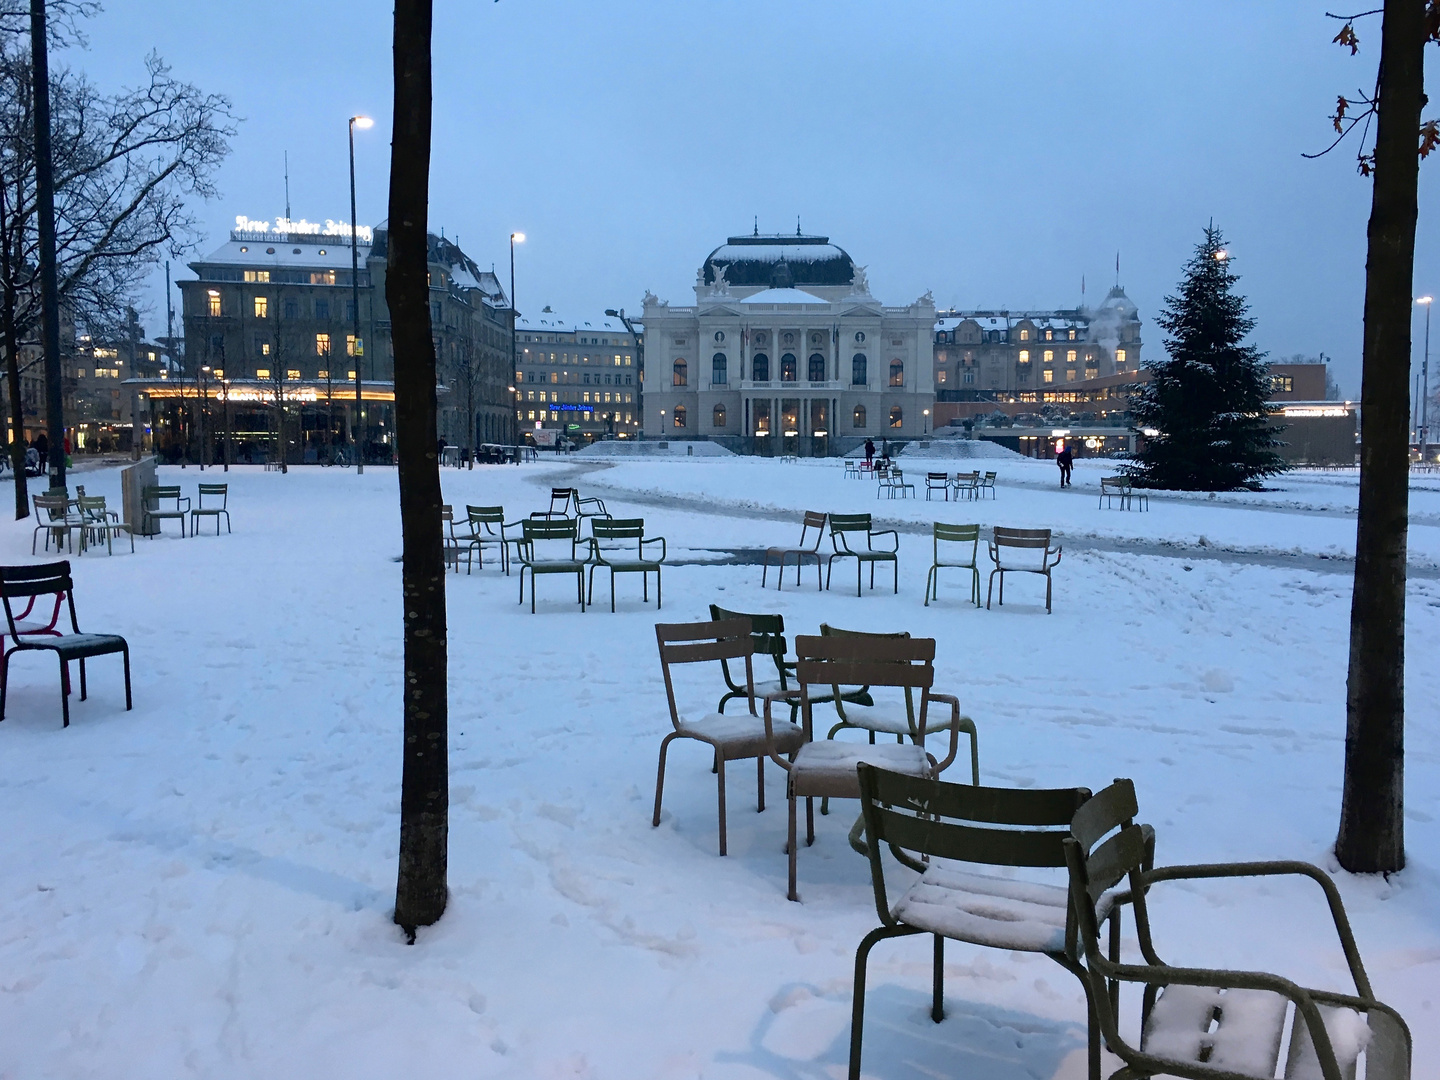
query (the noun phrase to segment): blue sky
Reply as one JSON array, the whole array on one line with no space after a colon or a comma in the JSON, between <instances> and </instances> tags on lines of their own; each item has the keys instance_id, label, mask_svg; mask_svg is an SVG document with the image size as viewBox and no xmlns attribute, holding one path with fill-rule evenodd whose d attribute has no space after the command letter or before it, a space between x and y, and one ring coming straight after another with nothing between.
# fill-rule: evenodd
<instances>
[{"instance_id":1,"label":"blue sky","mask_svg":"<svg viewBox=\"0 0 1440 1080\"><path fill-rule=\"evenodd\" d=\"M867 267L873 292L887 303L903 303L930 289L941 306L1061 307L1104 296L1119 251L1122 282L1146 319L1147 355L1161 347L1153 317L1208 220L1223 226L1257 322L1255 342L1275 357L1326 352L1347 394L1358 395L1369 182L1357 176L1350 148L1313 162L1300 155L1326 146L1334 97L1373 81L1379 22L1361 26L1362 54L1353 59L1329 41L1338 28L1318 3L1093 4L650 2L440 1L436 13L431 219L483 265L506 269L508 233L528 234L516 260L519 307L589 315L620 305L636 312L645 290L684 303L707 251L758 218L761 231L824 232ZM283 154L289 152L293 216L348 218L345 118L359 111L376 117L376 128L356 135L360 220L371 224L386 216L390 103L390 5L366 0L200 4L167 0L111 0L90 26L89 51L62 56L105 88L138 81L145 52L155 48L183 78L232 97L243 122L219 181L224 197L202 208L211 246L223 241L236 213L270 219L284 213ZM1440 290L1434 219L1440 160L1423 168L1416 293ZM159 277L146 327L163 333L163 276Z\"/></svg>"}]
</instances>

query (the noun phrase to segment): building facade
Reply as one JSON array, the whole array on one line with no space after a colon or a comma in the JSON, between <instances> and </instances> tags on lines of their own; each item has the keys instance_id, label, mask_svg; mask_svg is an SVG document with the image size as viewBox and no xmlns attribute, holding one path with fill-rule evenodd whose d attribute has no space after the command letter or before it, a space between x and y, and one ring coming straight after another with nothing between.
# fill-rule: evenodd
<instances>
[{"instance_id":1,"label":"building facade","mask_svg":"<svg viewBox=\"0 0 1440 1080\"><path fill-rule=\"evenodd\" d=\"M557 430L574 441L592 441L598 438L633 438L640 432L642 367L641 363L642 329L620 313L575 321L555 314L547 304L538 314L519 317L516 324L516 400L519 429L528 432Z\"/></svg>"},{"instance_id":2,"label":"building facade","mask_svg":"<svg viewBox=\"0 0 1440 1080\"><path fill-rule=\"evenodd\" d=\"M1082 382L1137 371L1141 360L1141 322L1135 305L1117 284L1097 309L1083 307L1050 311L950 311L940 313L935 326L935 365L938 402L1002 401L1069 383Z\"/></svg>"},{"instance_id":3,"label":"building facade","mask_svg":"<svg viewBox=\"0 0 1440 1080\"><path fill-rule=\"evenodd\" d=\"M674 306L647 292L644 307L647 361L643 416L645 437L717 440L743 453L821 456L844 452L867 439L914 438L928 430L934 395L932 339L936 312L929 293L906 306L886 306L871 295L864 270L825 236L761 234L731 237L708 255L697 274L694 305Z\"/></svg>"},{"instance_id":4,"label":"building facade","mask_svg":"<svg viewBox=\"0 0 1440 1080\"><path fill-rule=\"evenodd\" d=\"M155 403L160 446L179 440L185 453L218 457L217 439L229 441L233 460L273 458L282 442L288 462L314 461L332 445L363 445L368 460L389 460L393 452L393 379L396 360L384 296L386 229L356 229L359 271L352 283L350 227L343 223L269 222L240 218L227 243L189 265L196 278L177 282L182 296L184 359L174 376L136 381L135 389ZM450 240L429 236L431 322L436 351L439 434L461 447L513 440L510 349L512 310L494 272L483 271ZM363 429L354 409L357 369L362 381ZM205 431L205 448L194 447L193 430ZM355 335L357 291L359 336Z\"/></svg>"}]
</instances>

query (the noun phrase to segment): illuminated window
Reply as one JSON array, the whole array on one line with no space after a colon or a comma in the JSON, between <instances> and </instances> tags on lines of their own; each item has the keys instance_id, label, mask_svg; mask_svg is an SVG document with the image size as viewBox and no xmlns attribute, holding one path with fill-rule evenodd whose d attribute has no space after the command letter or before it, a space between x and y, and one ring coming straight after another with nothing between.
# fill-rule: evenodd
<instances>
[{"instance_id":1,"label":"illuminated window","mask_svg":"<svg viewBox=\"0 0 1440 1080\"><path fill-rule=\"evenodd\" d=\"M530 401L534 401L536 396L534 390L527 391L526 400Z\"/></svg>"},{"instance_id":2,"label":"illuminated window","mask_svg":"<svg viewBox=\"0 0 1440 1080\"><path fill-rule=\"evenodd\" d=\"M712 412L712 426L716 428L722 428L726 427L727 421L726 407L722 404L716 404Z\"/></svg>"},{"instance_id":3,"label":"illuminated window","mask_svg":"<svg viewBox=\"0 0 1440 1080\"><path fill-rule=\"evenodd\" d=\"M780 381L793 382L798 380L798 362L794 354L786 352L780 359Z\"/></svg>"},{"instance_id":4,"label":"illuminated window","mask_svg":"<svg viewBox=\"0 0 1440 1080\"><path fill-rule=\"evenodd\" d=\"M688 366L686 360L682 358L678 358L673 362L672 369L672 385L677 386L686 386L688 383ZM677 421L676 426L685 426L678 422L679 414L677 410Z\"/></svg>"},{"instance_id":5,"label":"illuminated window","mask_svg":"<svg viewBox=\"0 0 1440 1080\"><path fill-rule=\"evenodd\" d=\"M681 405L675 407L672 419L673 427L681 429L686 427L687 412L685 406Z\"/></svg>"},{"instance_id":6,"label":"illuminated window","mask_svg":"<svg viewBox=\"0 0 1440 1080\"><path fill-rule=\"evenodd\" d=\"M1048 383L1052 383L1054 379L1054 372L1050 369L1044 369L1043 374L1043 382Z\"/></svg>"},{"instance_id":7,"label":"illuminated window","mask_svg":"<svg viewBox=\"0 0 1440 1080\"><path fill-rule=\"evenodd\" d=\"M1018 359L1021 364L1028 364L1030 361L1030 354L1028 350L1020 350Z\"/></svg>"},{"instance_id":8,"label":"illuminated window","mask_svg":"<svg viewBox=\"0 0 1440 1080\"><path fill-rule=\"evenodd\" d=\"M268 379L271 374L270 370L265 368L257 368L256 373L256 377L259 379Z\"/></svg>"},{"instance_id":9,"label":"illuminated window","mask_svg":"<svg viewBox=\"0 0 1440 1080\"><path fill-rule=\"evenodd\" d=\"M329 334L321 333L316 335L316 355L327 356L330 354L330 347L331 343Z\"/></svg>"},{"instance_id":10,"label":"illuminated window","mask_svg":"<svg viewBox=\"0 0 1440 1080\"><path fill-rule=\"evenodd\" d=\"M590 394L587 390L583 394L583 402L588 403L590 402Z\"/></svg>"},{"instance_id":11,"label":"illuminated window","mask_svg":"<svg viewBox=\"0 0 1440 1080\"><path fill-rule=\"evenodd\" d=\"M553 385L553 383L558 383L559 379L559 373L551 371L550 376L550 381Z\"/></svg>"},{"instance_id":12,"label":"illuminated window","mask_svg":"<svg viewBox=\"0 0 1440 1080\"><path fill-rule=\"evenodd\" d=\"M527 419L531 420L535 419L535 410L527 410Z\"/></svg>"},{"instance_id":13,"label":"illuminated window","mask_svg":"<svg viewBox=\"0 0 1440 1080\"><path fill-rule=\"evenodd\" d=\"M1044 362L1048 364L1053 362L1054 358L1054 354L1053 350L1044 350L1043 357Z\"/></svg>"},{"instance_id":14,"label":"illuminated window","mask_svg":"<svg viewBox=\"0 0 1440 1080\"><path fill-rule=\"evenodd\" d=\"M317 373L317 378L324 380L328 380L330 377L330 372L327 370L319 370Z\"/></svg>"},{"instance_id":15,"label":"illuminated window","mask_svg":"<svg viewBox=\"0 0 1440 1080\"><path fill-rule=\"evenodd\" d=\"M866 408L862 405L855 405L852 416L852 426L856 429L865 429L867 420Z\"/></svg>"},{"instance_id":16,"label":"illuminated window","mask_svg":"<svg viewBox=\"0 0 1440 1080\"><path fill-rule=\"evenodd\" d=\"M892 360L889 367L889 385L893 387L903 386L904 382L903 373L903 362L898 358Z\"/></svg>"},{"instance_id":17,"label":"illuminated window","mask_svg":"<svg viewBox=\"0 0 1440 1080\"><path fill-rule=\"evenodd\" d=\"M1073 328L1068 331L1068 340L1072 340L1072 341L1076 339L1076 332Z\"/></svg>"},{"instance_id":18,"label":"illuminated window","mask_svg":"<svg viewBox=\"0 0 1440 1080\"><path fill-rule=\"evenodd\" d=\"M223 368L215 368L213 371L214 376L218 378L224 378L225 373Z\"/></svg>"},{"instance_id":19,"label":"illuminated window","mask_svg":"<svg viewBox=\"0 0 1440 1080\"><path fill-rule=\"evenodd\" d=\"M1085 368L1085 379L1093 379L1098 377L1098 368L1093 366L1089 366Z\"/></svg>"},{"instance_id":20,"label":"illuminated window","mask_svg":"<svg viewBox=\"0 0 1440 1080\"><path fill-rule=\"evenodd\" d=\"M1045 340L1048 341L1053 340L1053 331L1048 329L1045 332Z\"/></svg>"},{"instance_id":21,"label":"illuminated window","mask_svg":"<svg viewBox=\"0 0 1440 1080\"><path fill-rule=\"evenodd\" d=\"M268 298L263 296L257 296L253 298L254 310L254 317L259 318L268 318Z\"/></svg>"},{"instance_id":22,"label":"illuminated window","mask_svg":"<svg viewBox=\"0 0 1440 1080\"><path fill-rule=\"evenodd\" d=\"M897 405L891 407L889 414L889 426L893 428L898 428L902 426L903 422L903 413L901 407Z\"/></svg>"},{"instance_id":23,"label":"illuminated window","mask_svg":"<svg viewBox=\"0 0 1440 1080\"><path fill-rule=\"evenodd\" d=\"M1077 359L1077 350L1067 350L1067 363L1072 364L1076 363Z\"/></svg>"},{"instance_id":24,"label":"illuminated window","mask_svg":"<svg viewBox=\"0 0 1440 1080\"><path fill-rule=\"evenodd\" d=\"M350 380L354 380L356 376L356 372L353 370L349 370L347 373L347 378Z\"/></svg>"},{"instance_id":25,"label":"illuminated window","mask_svg":"<svg viewBox=\"0 0 1440 1080\"><path fill-rule=\"evenodd\" d=\"M1029 340L1029 329L1021 329L1020 331L1019 340L1024 342Z\"/></svg>"},{"instance_id":26,"label":"illuminated window","mask_svg":"<svg viewBox=\"0 0 1440 1080\"><path fill-rule=\"evenodd\" d=\"M221 316L221 299L218 293L212 291L208 297L208 315L212 317L217 317Z\"/></svg>"},{"instance_id":27,"label":"illuminated window","mask_svg":"<svg viewBox=\"0 0 1440 1080\"><path fill-rule=\"evenodd\" d=\"M1076 373L1074 369L1068 369L1066 372L1066 381L1074 381L1076 378Z\"/></svg>"},{"instance_id":28,"label":"illuminated window","mask_svg":"<svg viewBox=\"0 0 1440 1080\"><path fill-rule=\"evenodd\" d=\"M286 374L286 378L292 380L299 380L301 377L301 373L299 369L287 369Z\"/></svg>"},{"instance_id":29,"label":"illuminated window","mask_svg":"<svg viewBox=\"0 0 1440 1080\"><path fill-rule=\"evenodd\" d=\"M329 271L310 272L310 284L315 285L334 285L336 281L335 271Z\"/></svg>"},{"instance_id":30,"label":"illuminated window","mask_svg":"<svg viewBox=\"0 0 1440 1080\"><path fill-rule=\"evenodd\" d=\"M1122 349L1116 349L1116 364L1123 366L1126 361L1126 350Z\"/></svg>"},{"instance_id":31,"label":"illuminated window","mask_svg":"<svg viewBox=\"0 0 1440 1080\"><path fill-rule=\"evenodd\" d=\"M364 356L364 351L363 338L358 340L352 333L346 336L346 355L352 357L357 355Z\"/></svg>"},{"instance_id":32,"label":"illuminated window","mask_svg":"<svg viewBox=\"0 0 1440 1080\"><path fill-rule=\"evenodd\" d=\"M947 373L945 369L942 368L937 371L937 382L941 384L945 384L947 377Z\"/></svg>"},{"instance_id":33,"label":"illuminated window","mask_svg":"<svg viewBox=\"0 0 1440 1080\"><path fill-rule=\"evenodd\" d=\"M248 270L243 273L243 280L248 283L270 283L270 272L267 270L258 271Z\"/></svg>"}]
</instances>

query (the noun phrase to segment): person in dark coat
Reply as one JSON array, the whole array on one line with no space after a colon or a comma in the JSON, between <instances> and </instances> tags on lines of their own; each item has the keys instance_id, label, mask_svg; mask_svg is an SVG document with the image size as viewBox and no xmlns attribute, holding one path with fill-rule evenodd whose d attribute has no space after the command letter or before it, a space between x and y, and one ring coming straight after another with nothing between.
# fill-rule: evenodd
<instances>
[{"instance_id":1,"label":"person in dark coat","mask_svg":"<svg viewBox=\"0 0 1440 1080\"><path fill-rule=\"evenodd\" d=\"M1061 487L1070 487L1074 456L1069 444L1064 444L1056 457L1057 462L1061 475Z\"/></svg>"},{"instance_id":2,"label":"person in dark coat","mask_svg":"<svg viewBox=\"0 0 1440 1080\"><path fill-rule=\"evenodd\" d=\"M44 473L47 469L48 455L49 448L47 434L42 431L35 438L33 445L36 450L39 457L41 473Z\"/></svg>"},{"instance_id":3,"label":"person in dark coat","mask_svg":"<svg viewBox=\"0 0 1440 1080\"><path fill-rule=\"evenodd\" d=\"M872 439L867 438L864 443L865 457L865 461L867 465L872 464L875 452L875 446Z\"/></svg>"}]
</instances>

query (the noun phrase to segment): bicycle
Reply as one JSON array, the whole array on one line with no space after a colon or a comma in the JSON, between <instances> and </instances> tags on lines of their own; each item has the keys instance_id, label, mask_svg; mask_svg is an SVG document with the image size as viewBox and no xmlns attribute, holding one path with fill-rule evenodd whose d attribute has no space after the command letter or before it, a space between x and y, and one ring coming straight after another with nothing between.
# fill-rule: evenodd
<instances>
[{"instance_id":1,"label":"bicycle","mask_svg":"<svg viewBox=\"0 0 1440 1080\"><path fill-rule=\"evenodd\" d=\"M321 467L329 467L335 465L339 465L345 468L349 468L351 463L347 456L343 447L335 447L330 453L322 456L320 460Z\"/></svg>"}]
</instances>

